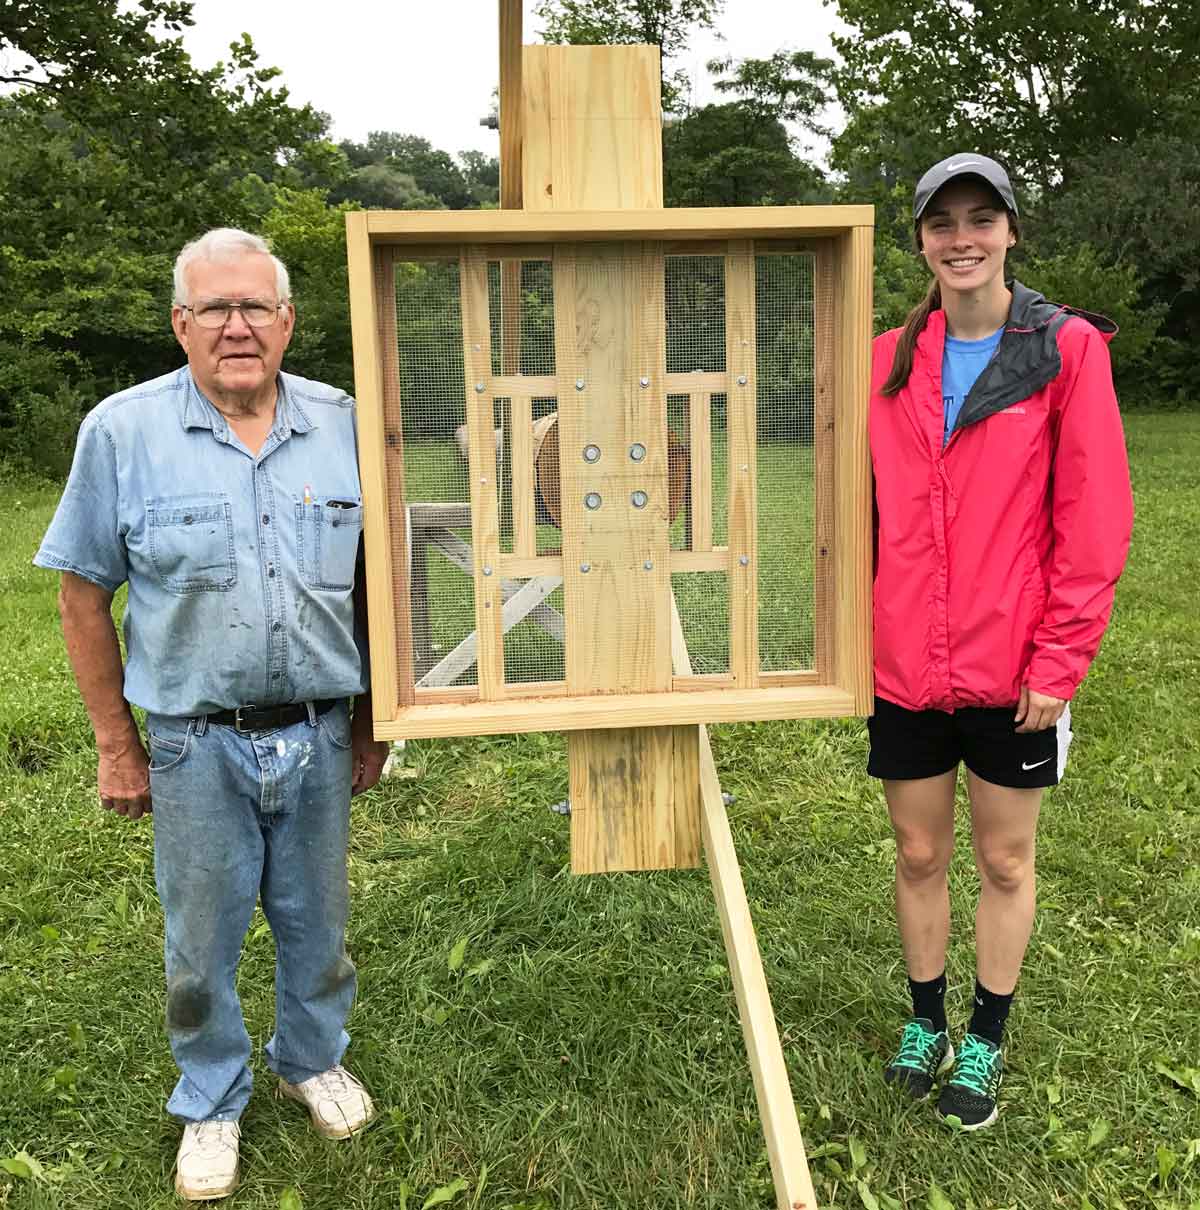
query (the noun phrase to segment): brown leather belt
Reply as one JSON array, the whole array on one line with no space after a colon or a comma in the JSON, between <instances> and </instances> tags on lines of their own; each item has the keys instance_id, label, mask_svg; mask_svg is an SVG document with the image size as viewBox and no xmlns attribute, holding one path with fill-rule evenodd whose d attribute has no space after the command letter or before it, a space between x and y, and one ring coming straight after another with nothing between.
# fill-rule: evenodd
<instances>
[{"instance_id":1,"label":"brown leather belt","mask_svg":"<svg viewBox=\"0 0 1200 1210\"><path fill-rule=\"evenodd\" d=\"M240 733L269 730L290 726L309 718L308 703L290 703L281 705L260 707L251 704L207 715L208 722L219 725L231 726ZM313 700L312 705L317 715L324 714L344 699Z\"/></svg>"}]
</instances>

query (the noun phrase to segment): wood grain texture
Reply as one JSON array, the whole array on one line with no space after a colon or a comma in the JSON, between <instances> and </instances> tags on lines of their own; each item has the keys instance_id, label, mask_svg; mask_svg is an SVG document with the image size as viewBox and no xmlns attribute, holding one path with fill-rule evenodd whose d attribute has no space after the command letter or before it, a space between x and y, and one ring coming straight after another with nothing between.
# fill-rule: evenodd
<instances>
[{"instance_id":1,"label":"wood grain texture","mask_svg":"<svg viewBox=\"0 0 1200 1210\"><path fill-rule=\"evenodd\" d=\"M473 575L476 631L478 643L476 658L480 696L485 701L494 701L504 696L504 660L501 613L499 506L493 399L491 387L491 355L487 263L480 249L465 248L460 263L460 284L465 381L465 410L468 433L468 454L472 515Z\"/></svg>"},{"instance_id":2,"label":"wood grain texture","mask_svg":"<svg viewBox=\"0 0 1200 1210\"><path fill-rule=\"evenodd\" d=\"M712 551L713 530L711 393L699 389L688 396L688 408L690 471L690 501L692 520L690 550L701 553Z\"/></svg>"},{"instance_id":3,"label":"wood grain texture","mask_svg":"<svg viewBox=\"0 0 1200 1210\"><path fill-rule=\"evenodd\" d=\"M733 207L645 209L606 209L582 205L576 210L532 209L519 210L407 211L370 210L364 213L373 242L422 245L585 242L676 240L786 239L802 232L810 236L841 236L854 227L873 224L872 206ZM526 158L532 143L526 141Z\"/></svg>"},{"instance_id":4,"label":"wood grain texture","mask_svg":"<svg viewBox=\"0 0 1200 1210\"><path fill-rule=\"evenodd\" d=\"M828 242L820 241L813 253L814 366L813 456L814 530L814 667L819 679L828 682L833 678L833 653L836 630L835 605L835 550L837 538L834 490L836 419L835 411L837 330L834 317L834 250Z\"/></svg>"},{"instance_id":5,"label":"wood grain texture","mask_svg":"<svg viewBox=\"0 0 1200 1210\"><path fill-rule=\"evenodd\" d=\"M834 463L837 536L834 579L837 596L833 678L837 685L853 695L858 713L867 715L873 707L873 675L871 634L872 511L868 432L873 276L873 227L854 227L835 242L834 269L834 324L837 335Z\"/></svg>"},{"instance_id":6,"label":"wood grain texture","mask_svg":"<svg viewBox=\"0 0 1200 1210\"><path fill-rule=\"evenodd\" d=\"M616 244L567 253L556 259L556 345L559 372L558 411L562 513L564 592L568 631L565 678L574 693L657 691L667 688L670 679L668 594L669 546L665 398L662 385L661 271L655 275L641 246ZM635 464L627 454L634 442L646 447L645 460ZM589 464L581 454L589 444L601 450L599 461ZM633 495L640 490L648 498L644 507L634 507ZM587 508L588 496L599 498L599 508Z\"/></svg>"},{"instance_id":7,"label":"wood grain texture","mask_svg":"<svg viewBox=\"0 0 1200 1210\"><path fill-rule=\"evenodd\" d=\"M512 435L510 444L512 484L513 555L523 558L535 558L537 533L535 511L533 443L531 397L526 394L515 394L510 397Z\"/></svg>"},{"instance_id":8,"label":"wood grain texture","mask_svg":"<svg viewBox=\"0 0 1200 1210\"><path fill-rule=\"evenodd\" d=\"M584 696L554 694L523 699L511 685L506 700L442 706L419 690L416 705L402 708L391 721L376 721L376 734L384 739L505 734L545 731L669 727L675 725L784 719L847 717L858 713L852 695L835 687L798 685L781 688L725 689L680 693L603 694Z\"/></svg>"},{"instance_id":9,"label":"wood grain texture","mask_svg":"<svg viewBox=\"0 0 1200 1210\"><path fill-rule=\"evenodd\" d=\"M523 115L523 89L522 0L499 0L499 111L500 133L500 204L502 208L519 210L522 206Z\"/></svg>"},{"instance_id":10,"label":"wood grain texture","mask_svg":"<svg viewBox=\"0 0 1200 1210\"><path fill-rule=\"evenodd\" d=\"M523 192L526 212L596 208L662 207L661 106L659 96L660 55L656 46L529 46L524 48L523 71L524 125Z\"/></svg>"},{"instance_id":11,"label":"wood grain texture","mask_svg":"<svg viewBox=\"0 0 1200 1210\"><path fill-rule=\"evenodd\" d=\"M364 504L364 542L366 565L371 570L367 582L369 639L372 655L373 698L378 721L385 724L401 706L397 666L398 627L405 623L395 610L385 454L387 440L383 411L383 391L377 297L366 213L359 211L346 214L348 274L359 438L358 457Z\"/></svg>"},{"instance_id":12,"label":"wood grain texture","mask_svg":"<svg viewBox=\"0 0 1200 1210\"><path fill-rule=\"evenodd\" d=\"M728 464L728 543L732 556L729 580L730 670L741 688L751 688L758 683L758 573L757 494L757 352L755 286L755 261L752 242L746 240L730 241L725 268Z\"/></svg>"}]
</instances>

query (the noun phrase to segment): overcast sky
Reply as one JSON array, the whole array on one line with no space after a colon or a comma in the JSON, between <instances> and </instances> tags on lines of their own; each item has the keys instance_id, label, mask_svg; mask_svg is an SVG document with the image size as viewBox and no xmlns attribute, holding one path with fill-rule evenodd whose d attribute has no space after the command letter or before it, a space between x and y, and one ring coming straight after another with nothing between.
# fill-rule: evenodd
<instances>
[{"instance_id":1,"label":"overcast sky","mask_svg":"<svg viewBox=\"0 0 1200 1210\"><path fill-rule=\"evenodd\" d=\"M497 156L500 136L479 125L498 80L498 0L337 0L323 5L286 0L194 0L195 25L184 41L197 65L208 66L227 55L228 43L249 32L263 63L279 67L294 102L307 102L331 116L334 139L364 140L370 129L393 130L421 136L448 153L474 148ZM833 9L816 0L726 0L719 26L724 42L704 33L674 64L688 70L696 88L695 103L713 100L703 64L714 56L765 57L780 49L805 49L831 57L830 31L842 28ZM541 23L533 14L534 0L525 0L523 41L538 43Z\"/></svg>"}]
</instances>

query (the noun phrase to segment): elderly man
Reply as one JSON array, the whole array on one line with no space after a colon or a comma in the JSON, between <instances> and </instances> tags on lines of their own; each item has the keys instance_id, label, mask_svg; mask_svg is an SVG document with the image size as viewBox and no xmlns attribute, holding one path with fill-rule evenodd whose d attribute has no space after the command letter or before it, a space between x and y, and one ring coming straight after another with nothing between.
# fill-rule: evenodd
<instances>
[{"instance_id":1,"label":"elderly man","mask_svg":"<svg viewBox=\"0 0 1200 1210\"><path fill-rule=\"evenodd\" d=\"M346 859L350 797L377 782L388 748L373 741L362 609L361 506L353 400L335 388L279 372L295 324L286 270L256 235L220 228L185 246L175 265L172 324L188 366L103 400L83 421L66 491L34 562L63 573L59 602L67 650L95 731L101 805L133 821L153 810L156 882L165 914L166 1028L181 1075L166 1108L186 1122L177 1162L176 1190L188 1201L223 1197L237 1184L239 1118L251 1095L250 1046L234 984L242 942L259 896L277 946L275 1031L265 1051L282 1093L304 1104L322 1135L344 1138L369 1122L374 1108L363 1086L340 1065L357 977L343 945L348 907ZM128 582L125 668L110 611L113 593ZM128 703L147 710L148 754Z\"/></svg>"}]
</instances>

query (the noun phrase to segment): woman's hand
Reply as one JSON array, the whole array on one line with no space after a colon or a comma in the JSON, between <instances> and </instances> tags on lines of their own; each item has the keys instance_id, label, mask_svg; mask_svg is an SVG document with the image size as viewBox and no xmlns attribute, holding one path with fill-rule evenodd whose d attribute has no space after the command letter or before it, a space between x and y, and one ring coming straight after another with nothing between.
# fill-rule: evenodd
<instances>
[{"instance_id":1,"label":"woman's hand","mask_svg":"<svg viewBox=\"0 0 1200 1210\"><path fill-rule=\"evenodd\" d=\"M1028 685L1022 685L1014 721L1018 724L1016 728L1017 733L1035 732L1047 729L1055 725L1061 716L1067 704L1066 700L1042 694L1030 689Z\"/></svg>"}]
</instances>

